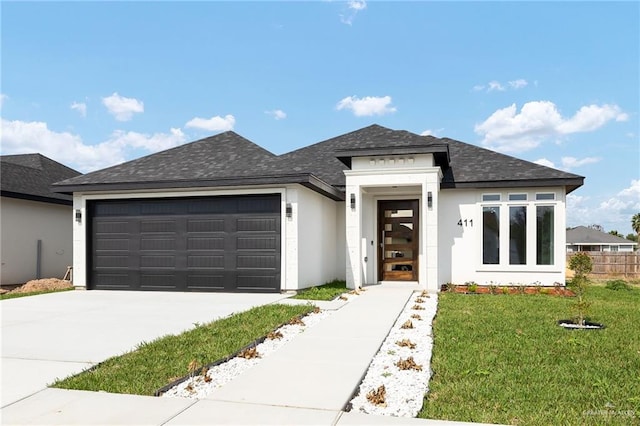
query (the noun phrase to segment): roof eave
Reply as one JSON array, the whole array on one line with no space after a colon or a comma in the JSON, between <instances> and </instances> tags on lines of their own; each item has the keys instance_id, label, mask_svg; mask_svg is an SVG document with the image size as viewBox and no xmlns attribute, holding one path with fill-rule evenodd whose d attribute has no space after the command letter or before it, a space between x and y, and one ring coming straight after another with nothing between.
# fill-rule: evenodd
<instances>
[{"instance_id":1,"label":"roof eave","mask_svg":"<svg viewBox=\"0 0 640 426\"><path fill-rule=\"evenodd\" d=\"M0 191L0 196L5 197L26 200L31 201L42 202L51 204L66 205L71 206L73 203L71 199L64 199L48 197L37 195L21 193L9 191Z\"/></svg>"},{"instance_id":2,"label":"roof eave","mask_svg":"<svg viewBox=\"0 0 640 426\"><path fill-rule=\"evenodd\" d=\"M491 188L512 187L516 188L529 187L553 187L564 186L566 189L566 195L583 185L584 181L584 177L580 177L576 178L562 178L515 180L483 181L451 182L441 182L441 188L446 189L482 188Z\"/></svg>"},{"instance_id":3,"label":"roof eave","mask_svg":"<svg viewBox=\"0 0 640 426\"><path fill-rule=\"evenodd\" d=\"M249 177L239 177L203 180L175 181L124 182L120 183L63 184L58 183L52 186L52 192L71 194L77 192L108 192L138 190L189 188L218 187L298 184L302 185L336 201L344 201L344 193L311 174L294 174L271 176Z\"/></svg>"}]
</instances>

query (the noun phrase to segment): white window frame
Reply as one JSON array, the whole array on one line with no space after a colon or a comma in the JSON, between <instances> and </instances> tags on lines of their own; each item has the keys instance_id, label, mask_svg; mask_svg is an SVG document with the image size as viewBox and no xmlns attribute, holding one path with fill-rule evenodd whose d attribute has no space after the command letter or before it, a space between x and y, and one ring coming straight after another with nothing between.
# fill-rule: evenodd
<instances>
[{"instance_id":1,"label":"white window frame","mask_svg":"<svg viewBox=\"0 0 640 426\"><path fill-rule=\"evenodd\" d=\"M557 233L561 223L558 214L561 197L554 191L536 191L526 190L522 191L509 191L481 193L476 204L479 218L483 219L483 207L500 207L500 251L498 264L483 264L483 236L484 220L480 221L477 233L476 258L476 271L481 272L556 272L558 267L556 254L559 249ZM554 262L549 265L537 265L537 206L550 206L554 208ZM510 214L510 209L511 207L526 206L526 264L509 264ZM525 194L527 200L509 200L510 195L518 195ZM553 199L537 200L540 194L553 194ZM500 197L500 201L484 201L487 195Z\"/></svg>"}]
</instances>

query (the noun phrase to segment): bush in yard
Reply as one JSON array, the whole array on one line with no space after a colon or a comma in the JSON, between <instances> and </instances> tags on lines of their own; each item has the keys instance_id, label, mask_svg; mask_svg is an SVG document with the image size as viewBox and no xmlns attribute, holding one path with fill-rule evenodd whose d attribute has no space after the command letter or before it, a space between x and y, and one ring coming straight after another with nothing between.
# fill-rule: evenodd
<instances>
[{"instance_id":1,"label":"bush in yard","mask_svg":"<svg viewBox=\"0 0 640 426\"><path fill-rule=\"evenodd\" d=\"M585 317L590 304L590 303L585 300L585 294L589 281L587 277L588 273L590 273L593 267L593 263L592 260L588 254L581 252L571 257L569 261L569 268L574 271L574 278L570 281L569 286L576 295L576 301L574 304L574 308L577 314L576 324L584 325Z\"/></svg>"},{"instance_id":2,"label":"bush in yard","mask_svg":"<svg viewBox=\"0 0 640 426\"><path fill-rule=\"evenodd\" d=\"M608 289L617 291L619 290L623 290L630 291L631 287L623 280L619 279L615 280L611 280L607 282L605 286Z\"/></svg>"}]
</instances>

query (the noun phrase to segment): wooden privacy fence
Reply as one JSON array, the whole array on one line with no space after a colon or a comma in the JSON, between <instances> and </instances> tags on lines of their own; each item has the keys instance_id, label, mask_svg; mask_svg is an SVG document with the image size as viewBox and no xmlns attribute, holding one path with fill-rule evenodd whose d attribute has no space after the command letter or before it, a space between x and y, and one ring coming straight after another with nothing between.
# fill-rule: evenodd
<instances>
[{"instance_id":1,"label":"wooden privacy fence","mask_svg":"<svg viewBox=\"0 0 640 426\"><path fill-rule=\"evenodd\" d=\"M599 252L590 251L586 253L590 256L593 262L593 266L592 275L621 275L633 278L640 278L640 254L637 252ZM567 253L567 265L569 260L575 253Z\"/></svg>"}]
</instances>

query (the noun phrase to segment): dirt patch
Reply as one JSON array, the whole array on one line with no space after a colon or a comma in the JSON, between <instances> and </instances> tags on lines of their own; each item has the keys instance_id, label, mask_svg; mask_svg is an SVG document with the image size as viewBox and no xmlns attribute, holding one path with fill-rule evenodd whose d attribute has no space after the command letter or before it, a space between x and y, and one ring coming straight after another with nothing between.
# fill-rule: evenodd
<instances>
[{"instance_id":1,"label":"dirt patch","mask_svg":"<svg viewBox=\"0 0 640 426\"><path fill-rule=\"evenodd\" d=\"M48 279L32 280L21 286L9 292L12 293L28 293L41 291L60 290L69 288L73 288L73 285L68 281L61 280L56 278L46 278Z\"/></svg>"}]
</instances>

